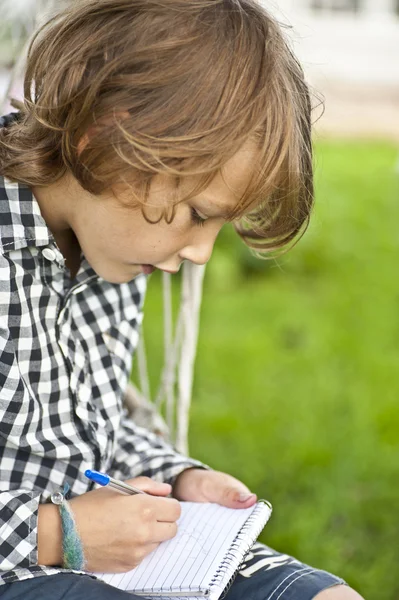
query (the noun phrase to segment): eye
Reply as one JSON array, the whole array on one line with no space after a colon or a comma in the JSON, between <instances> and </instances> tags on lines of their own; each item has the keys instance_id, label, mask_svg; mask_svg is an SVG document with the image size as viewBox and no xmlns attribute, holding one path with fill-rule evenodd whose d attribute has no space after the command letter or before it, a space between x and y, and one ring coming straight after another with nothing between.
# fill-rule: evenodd
<instances>
[{"instance_id":1,"label":"eye","mask_svg":"<svg viewBox=\"0 0 399 600\"><path fill-rule=\"evenodd\" d=\"M197 225L202 226L204 225L204 223L207 219L202 218L193 207L190 207L191 211L191 219L193 223Z\"/></svg>"}]
</instances>

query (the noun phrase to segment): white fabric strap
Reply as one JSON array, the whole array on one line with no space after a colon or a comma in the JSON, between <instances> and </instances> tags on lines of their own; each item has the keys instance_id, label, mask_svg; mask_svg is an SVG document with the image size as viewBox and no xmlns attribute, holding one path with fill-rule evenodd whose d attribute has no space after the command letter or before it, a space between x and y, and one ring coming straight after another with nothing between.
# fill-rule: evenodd
<instances>
[{"instance_id":1,"label":"white fabric strap","mask_svg":"<svg viewBox=\"0 0 399 600\"><path fill-rule=\"evenodd\" d=\"M169 274L164 274L164 312L167 323L165 329L165 350L164 365L160 385L155 402L159 410L166 399L166 417L171 439L180 453L188 454L188 432L189 414L192 392L194 365L197 345L199 322L199 317L202 295L202 289L205 266L187 262L183 264L181 291L180 308L176 323L174 339L171 338L172 325L171 284ZM175 391L176 383L178 388L177 402L175 398Z\"/></svg>"},{"instance_id":2,"label":"white fabric strap","mask_svg":"<svg viewBox=\"0 0 399 600\"><path fill-rule=\"evenodd\" d=\"M199 317L202 295L203 278L205 271L205 265L195 265L191 263L186 263L185 267L182 285L182 306L184 335L181 347L178 383L177 422L177 428L175 440L175 444L179 451L188 455L188 435L189 415L192 393L194 365L196 355L199 324Z\"/></svg>"}]
</instances>

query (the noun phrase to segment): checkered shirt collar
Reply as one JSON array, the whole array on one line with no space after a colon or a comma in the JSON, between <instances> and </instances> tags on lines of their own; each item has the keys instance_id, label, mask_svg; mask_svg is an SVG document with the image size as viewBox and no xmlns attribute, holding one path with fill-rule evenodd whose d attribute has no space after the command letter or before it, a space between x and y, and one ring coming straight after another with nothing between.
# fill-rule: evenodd
<instances>
[{"instance_id":1,"label":"checkered shirt collar","mask_svg":"<svg viewBox=\"0 0 399 600\"><path fill-rule=\"evenodd\" d=\"M0 176L0 247L3 252L20 249L29 246L45 246L55 242L54 237L47 225L41 213L39 205L30 188L24 184L11 182L8 178Z\"/></svg>"}]
</instances>

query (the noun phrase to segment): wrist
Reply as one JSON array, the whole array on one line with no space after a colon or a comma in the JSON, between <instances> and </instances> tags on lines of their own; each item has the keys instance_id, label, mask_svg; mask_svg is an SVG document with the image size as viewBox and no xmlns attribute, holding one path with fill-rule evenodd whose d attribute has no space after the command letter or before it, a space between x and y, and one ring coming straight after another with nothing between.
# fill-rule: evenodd
<instances>
[{"instance_id":1,"label":"wrist","mask_svg":"<svg viewBox=\"0 0 399 600\"><path fill-rule=\"evenodd\" d=\"M58 507L53 504L43 504L39 506L38 519L38 564L49 566L62 565L63 560L62 549L62 534L61 521Z\"/></svg>"}]
</instances>

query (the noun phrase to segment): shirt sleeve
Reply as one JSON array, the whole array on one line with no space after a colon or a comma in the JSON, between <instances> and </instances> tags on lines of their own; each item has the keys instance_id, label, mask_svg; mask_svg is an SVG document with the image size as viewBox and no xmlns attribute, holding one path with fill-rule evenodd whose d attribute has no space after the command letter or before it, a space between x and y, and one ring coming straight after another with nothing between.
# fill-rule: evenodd
<instances>
[{"instance_id":1,"label":"shirt sleeve","mask_svg":"<svg viewBox=\"0 0 399 600\"><path fill-rule=\"evenodd\" d=\"M3 476L0 482L0 571L10 570L16 567L29 567L37 564L37 524L40 493L26 489L9 489L8 477ZM0 437L7 436L14 427L18 427L18 413L21 403L16 400L23 395L23 385L15 359L13 344L7 331L0 327ZM0 440L0 445L4 446L5 440Z\"/></svg>"},{"instance_id":2,"label":"shirt sleeve","mask_svg":"<svg viewBox=\"0 0 399 600\"><path fill-rule=\"evenodd\" d=\"M110 470L114 478L119 479L133 478L139 476L146 476L157 481L168 483L173 485L178 475L185 470L191 468L212 469L200 461L181 455L172 445L167 443L159 436L137 425L129 418L125 417L118 432L113 461Z\"/></svg>"}]
</instances>

